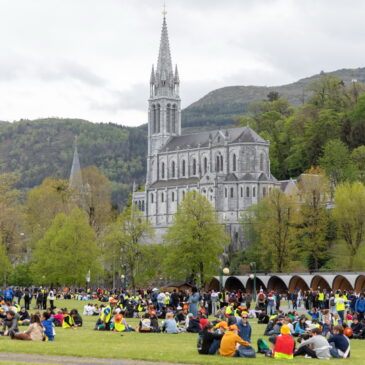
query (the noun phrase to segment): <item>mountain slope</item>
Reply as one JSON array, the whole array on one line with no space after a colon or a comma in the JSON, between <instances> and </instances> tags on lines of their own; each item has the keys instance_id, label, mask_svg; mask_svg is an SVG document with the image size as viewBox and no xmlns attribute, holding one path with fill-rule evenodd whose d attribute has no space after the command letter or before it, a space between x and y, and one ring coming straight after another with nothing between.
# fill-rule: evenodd
<instances>
[{"instance_id":1,"label":"mountain slope","mask_svg":"<svg viewBox=\"0 0 365 365\"><path fill-rule=\"evenodd\" d=\"M287 85L266 87L267 86L235 86L220 88L209 93L199 100L186 108L182 112L182 126L190 132L203 125L207 129L212 129L234 125L237 116L247 113L248 104L252 102L266 99L267 95L270 91L277 91L283 98L287 98L290 104L294 106L300 105L307 101L310 96L310 92L308 88L313 81L320 78L321 74L318 74ZM327 73L330 75L335 75L342 79L345 83L349 83L353 78L360 82L365 82L365 68L358 68L356 69L343 69Z\"/></svg>"}]
</instances>

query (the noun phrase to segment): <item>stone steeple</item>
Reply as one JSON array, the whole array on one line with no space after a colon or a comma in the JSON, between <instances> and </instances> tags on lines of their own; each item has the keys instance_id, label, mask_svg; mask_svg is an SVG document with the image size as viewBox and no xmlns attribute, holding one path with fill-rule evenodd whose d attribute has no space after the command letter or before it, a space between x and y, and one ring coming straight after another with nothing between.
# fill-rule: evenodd
<instances>
[{"instance_id":1,"label":"stone steeple","mask_svg":"<svg viewBox=\"0 0 365 365\"><path fill-rule=\"evenodd\" d=\"M73 159L70 176L69 181L69 187L74 189L81 190L82 190L83 186L83 184L81 170L78 152L77 147L77 137L75 137L75 145Z\"/></svg>"}]
</instances>

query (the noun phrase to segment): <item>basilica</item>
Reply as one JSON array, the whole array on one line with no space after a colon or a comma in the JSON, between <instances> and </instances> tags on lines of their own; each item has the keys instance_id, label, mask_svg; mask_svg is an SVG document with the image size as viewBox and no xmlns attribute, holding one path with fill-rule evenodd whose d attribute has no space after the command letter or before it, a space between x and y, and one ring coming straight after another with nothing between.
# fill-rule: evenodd
<instances>
[{"instance_id":1,"label":"basilica","mask_svg":"<svg viewBox=\"0 0 365 365\"><path fill-rule=\"evenodd\" d=\"M156 232L154 242L161 243L167 228L172 224L174 215L186 192L194 190L199 192L208 199L216 210L220 221L230 235L234 249L242 249L246 244L241 226L241 214L276 187L280 187L280 183L270 174L269 143L249 127L231 128L185 135L181 133L181 101L179 93L180 81L177 65L173 69L171 57L166 19L164 15L157 65L155 69L152 65L150 81L150 96L148 102L148 143L146 184L143 192L133 191L133 201L151 222Z\"/></svg>"}]
</instances>

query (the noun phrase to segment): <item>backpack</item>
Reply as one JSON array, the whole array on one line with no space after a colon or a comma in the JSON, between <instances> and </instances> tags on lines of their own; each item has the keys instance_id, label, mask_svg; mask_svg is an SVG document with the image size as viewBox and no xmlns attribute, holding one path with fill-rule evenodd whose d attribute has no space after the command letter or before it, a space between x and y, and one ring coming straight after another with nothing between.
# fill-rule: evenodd
<instances>
[{"instance_id":1,"label":"backpack","mask_svg":"<svg viewBox=\"0 0 365 365\"><path fill-rule=\"evenodd\" d=\"M203 336L199 334L197 341L197 347L198 353L201 353L203 346Z\"/></svg>"},{"instance_id":2,"label":"backpack","mask_svg":"<svg viewBox=\"0 0 365 365\"><path fill-rule=\"evenodd\" d=\"M239 356L245 358L255 358L256 356L255 350L254 350L252 346L244 346L240 345L238 349Z\"/></svg>"},{"instance_id":3,"label":"backpack","mask_svg":"<svg viewBox=\"0 0 365 365\"><path fill-rule=\"evenodd\" d=\"M271 351L269 345L265 339L261 339L261 338L257 340L258 353L265 354Z\"/></svg>"},{"instance_id":4,"label":"backpack","mask_svg":"<svg viewBox=\"0 0 365 365\"><path fill-rule=\"evenodd\" d=\"M265 299L265 295L262 293L260 293L258 297L259 302L263 302Z\"/></svg>"}]
</instances>

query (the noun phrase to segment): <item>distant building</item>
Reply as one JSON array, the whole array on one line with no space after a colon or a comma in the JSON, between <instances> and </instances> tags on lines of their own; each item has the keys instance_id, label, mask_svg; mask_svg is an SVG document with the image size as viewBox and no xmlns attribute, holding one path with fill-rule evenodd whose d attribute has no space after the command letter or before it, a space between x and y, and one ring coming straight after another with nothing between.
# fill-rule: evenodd
<instances>
[{"instance_id":1,"label":"distant building","mask_svg":"<svg viewBox=\"0 0 365 365\"><path fill-rule=\"evenodd\" d=\"M164 16L157 66L155 70L152 66L150 81L150 92L148 116L148 142L147 171L145 191L133 193L133 201L151 221L156 232L155 242L162 242L163 235L172 222L178 206L187 191L195 190L206 196L218 213L219 219L225 226L232 239L235 249L242 249L245 245L240 222L242 213L255 204L274 188L280 188L280 183L270 174L269 143L248 126L186 135L181 135L181 100L179 94L180 81L177 66L173 71L166 20Z\"/></svg>"}]
</instances>

